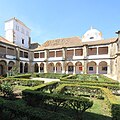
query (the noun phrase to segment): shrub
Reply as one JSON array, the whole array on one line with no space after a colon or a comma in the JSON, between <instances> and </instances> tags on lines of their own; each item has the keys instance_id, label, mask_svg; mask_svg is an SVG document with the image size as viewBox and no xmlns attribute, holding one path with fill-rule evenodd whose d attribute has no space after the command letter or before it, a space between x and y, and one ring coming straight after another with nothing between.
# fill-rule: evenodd
<instances>
[{"instance_id":1,"label":"shrub","mask_svg":"<svg viewBox=\"0 0 120 120\"><path fill-rule=\"evenodd\" d=\"M53 93L54 89L59 85L59 82L58 82L52 81L54 82L47 83L33 87L32 90L41 91L47 92L46 91L50 93Z\"/></svg>"},{"instance_id":2,"label":"shrub","mask_svg":"<svg viewBox=\"0 0 120 120\"><path fill-rule=\"evenodd\" d=\"M24 104L18 103L15 101L5 100L0 98L0 117L2 120L5 119L6 118L6 120L22 119L23 120L22 118L26 118L28 120L72 120L71 118L66 115L61 114L59 113L48 111L44 109L36 108L31 107ZM5 116L5 118L4 118L3 111L9 111L10 114L8 118L8 116Z\"/></svg>"},{"instance_id":3,"label":"shrub","mask_svg":"<svg viewBox=\"0 0 120 120\"><path fill-rule=\"evenodd\" d=\"M70 99L66 102L68 102L68 106L75 111L76 115L76 120L82 120L83 118L82 119L83 114L88 108L92 107L93 103L93 101L91 101L88 99L83 98L79 99L73 98L75 99Z\"/></svg>"},{"instance_id":4,"label":"shrub","mask_svg":"<svg viewBox=\"0 0 120 120\"><path fill-rule=\"evenodd\" d=\"M60 79L61 78L68 75L64 74L54 73L38 73L40 74L36 73L38 74L33 74L34 77L49 78Z\"/></svg>"},{"instance_id":5,"label":"shrub","mask_svg":"<svg viewBox=\"0 0 120 120\"><path fill-rule=\"evenodd\" d=\"M6 81L2 83L1 86L1 91L4 95L4 97L9 97L13 96L13 88L10 83L9 83Z\"/></svg>"},{"instance_id":6,"label":"shrub","mask_svg":"<svg viewBox=\"0 0 120 120\"><path fill-rule=\"evenodd\" d=\"M6 78L3 80L1 80L1 82L4 81L2 82L6 81L13 85L17 85L26 86L31 86L31 87L39 85L44 83L44 81L37 80L33 80L20 78Z\"/></svg>"},{"instance_id":7,"label":"shrub","mask_svg":"<svg viewBox=\"0 0 120 120\"><path fill-rule=\"evenodd\" d=\"M78 96L93 97L95 97L99 99L104 99L102 91L100 88L101 87L93 86L80 85L76 84L62 84L58 86L54 92L57 93L66 94L64 95Z\"/></svg>"},{"instance_id":8,"label":"shrub","mask_svg":"<svg viewBox=\"0 0 120 120\"><path fill-rule=\"evenodd\" d=\"M63 107L70 108L75 111L77 116L77 120L79 119L82 120L82 116L85 111L86 110L92 106L93 104L93 102L86 98L80 97L74 97L58 94L50 94L37 91L28 90L24 90L22 94L23 94L23 98L27 103L29 105L36 106L41 105L43 106L45 104L53 105L54 106L53 109L54 107L53 111L57 111L60 106Z\"/></svg>"},{"instance_id":9,"label":"shrub","mask_svg":"<svg viewBox=\"0 0 120 120\"><path fill-rule=\"evenodd\" d=\"M114 120L120 120L120 113L119 115L120 111L120 104L119 100L118 102L116 98L109 89L105 88L101 88L101 89L106 96L107 101L106 101L110 108L111 108L112 118Z\"/></svg>"},{"instance_id":10,"label":"shrub","mask_svg":"<svg viewBox=\"0 0 120 120\"><path fill-rule=\"evenodd\" d=\"M17 78L30 78L31 76L31 74L20 74L16 76L12 76L12 77Z\"/></svg>"},{"instance_id":11,"label":"shrub","mask_svg":"<svg viewBox=\"0 0 120 120\"><path fill-rule=\"evenodd\" d=\"M113 120L120 120L120 104L112 104L111 109L112 114L113 118Z\"/></svg>"}]
</instances>

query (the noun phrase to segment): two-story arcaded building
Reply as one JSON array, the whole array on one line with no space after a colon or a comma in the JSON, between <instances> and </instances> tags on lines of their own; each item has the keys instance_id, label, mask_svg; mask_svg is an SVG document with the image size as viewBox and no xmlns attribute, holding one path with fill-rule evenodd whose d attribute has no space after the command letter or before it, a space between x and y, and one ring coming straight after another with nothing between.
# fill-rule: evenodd
<instances>
[{"instance_id":1,"label":"two-story arcaded building","mask_svg":"<svg viewBox=\"0 0 120 120\"><path fill-rule=\"evenodd\" d=\"M42 73L40 72L49 73L47 72L54 73L79 74L105 74L111 77L114 77L114 79L120 80L120 37L116 38L104 39L102 38L102 34L101 32L97 30L92 28L85 33L81 39L78 35L77 37L63 38L53 40L49 40L44 43L41 46L37 43L31 44L31 39L30 34L31 30L22 22L15 18L13 18L5 22L5 38L1 37L0 38L0 75L6 74L8 72L15 66L19 68L19 72L22 73L33 72L37 72ZM120 35L120 33L118 30L117 34Z\"/></svg>"}]
</instances>

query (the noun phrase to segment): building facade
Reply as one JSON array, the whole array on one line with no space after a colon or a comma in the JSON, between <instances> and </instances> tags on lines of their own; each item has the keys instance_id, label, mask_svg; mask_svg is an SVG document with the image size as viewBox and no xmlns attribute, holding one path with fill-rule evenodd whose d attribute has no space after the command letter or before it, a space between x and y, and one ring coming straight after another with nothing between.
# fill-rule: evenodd
<instances>
[{"instance_id":1,"label":"building facade","mask_svg":"<svg viewBox=\"0 0 120 120\"><path fill-rule=\"evenodd\" d=\"M82 38L79 37L61 38L53 40L49 40L44 43L41 45L37 45L37 44L32 47L31 48L30 34L31 30L22 22L15 18L13 18L5 22L5 38L1 37L0 38L0 75L2 75L10 72L13 68L15 66L18 68L20 73L36 72L41 73L56 73L77 74L105 74L110 77L112 77L117 80L119 81L120 79L120 41L119 36L115 38L105 39L102 38L102 34L101 32L97 30L92 28L85 33ZM120 33L118 30L117 34L119 35ZM33 48L35 49L30 49Z\"/></svg>"}]
</instances>

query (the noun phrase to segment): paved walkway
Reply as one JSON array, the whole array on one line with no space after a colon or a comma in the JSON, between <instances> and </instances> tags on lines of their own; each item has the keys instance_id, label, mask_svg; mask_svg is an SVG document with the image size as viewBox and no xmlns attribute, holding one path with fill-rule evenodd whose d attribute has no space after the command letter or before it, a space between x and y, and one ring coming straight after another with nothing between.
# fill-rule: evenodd
<instances>
[{"instance_id":1,"label":"paved walkway","mask_svg":"<svg viewBox=\"0 0 120 120\"><path fill-rule=\"evenodd\" d=\"M31 78L31 80L40 80L46 82L44 83L55 81L60 81L60 79L56 79L46 78Z\"/></svg>"}]
</instances>

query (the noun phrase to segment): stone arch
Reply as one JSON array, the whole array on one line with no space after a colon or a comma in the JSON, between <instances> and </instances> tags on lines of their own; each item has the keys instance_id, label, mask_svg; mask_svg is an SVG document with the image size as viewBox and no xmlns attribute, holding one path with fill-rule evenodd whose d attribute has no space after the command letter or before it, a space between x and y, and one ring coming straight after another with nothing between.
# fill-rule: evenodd
<instances>
[{"instance_id":1,"label":"stone arch","mask_svg":"<svg viewBox=\"0 0 120 120\"><path fill-rule=\"evenodd\" d=\"M44 70L44 63L41 63L40 66L40 72L42 72L43 74Z\"/></svg>"},{"instance_id":2,"label":"stone arch","mask_svg":"<svg viewBox=\"0 0 120 120\"><path fill-rule=\"evenodd\" d=\"M62 66L60 62L56 63L56 73L62 73Z\"/></svg>"},{"instance_id":3,"label":"stone arch","mask_svg":"<svg viewBox=\"0 0 120 120\"><path fill-rule=\"evenodd\" d=\"M24 68L24 73L28 73L28 63L25 63Z\"/></svg>"},{"instance_id":4,"label":"stone arch","mask_svg":"<svg viewBox=\"0 0 120 120\"><path fill-rule=\"evenodd\" d=\"M14 66L15 64L13 61L9 61L8 66L8 72L10 69L11 71Z\"/></svg>"},{"instance_id":5,"label":"stone arch","mask_svg":"<svg viewBox=\"0 0 120 120\"><path fill-rule=\"evenodd\" d=\"M72 62L68 62L66 66L66 72L69 74L73 74L74 70L74 66Z\"/></svg>"},{"instance_id":6,"label":"stone arch","mask_svg":"<svg viewBox=\"0 0 120 120\"><path fill-rule=\"evenodd\" d=\"M35 63L34 66L34 72L39 72L39 68L38 63Z\"/></svg>"},{"instance_id":7,"label":"stone arch","mask_svg":"<svg viewBox=\"0 0 120 120\"><path fill-rule=\"evenodd\" d=\"M107 62L103 61L102 60L99 64L98 69L98 73L101 74L107 74L107 66L108 66Z\"/></svg>"},{"instance_id":8,"label":"stone arch","mask_svg":"<svg viewBox=\"0 0 120 120\"><path fill-rule=\"evenodd\" d=\"M82 63L80 62L76 62L75 65L75 73L77 74L81 74L83 71Z\"/></svg>"},{"instance_id":9,"label":"stone arch","mask_svg":"<svg viewBox=\"0 0 120 120\"><path fill-rule=\"evenodd\" d=\"M96 62L92 61L90 62L88 62L87 67L87 73L90 74L96 74L98 72L96 71L97 69L96 70L97 66Z\"/></svg>"},{"instance_id":10,"label":"stone arch","mask_svg":"<svg viewBox=\"0 0 120 120\"><path fill-rule=\"evenodd\" d=\"M49 63L48 66L48 72L50 73L54 73L55 68L53 63Z\"/></svg>"},{"instance_id":11,"label":"stone arch","mask_svg":"<svg viewBox=\"0 0 120 120\"><path fill-rule=\"evenodd\" d=\"M5 75L7 71L7 62L5 60L1 60L0 63L0 75Z\"/></svg>"}]
</instances>

